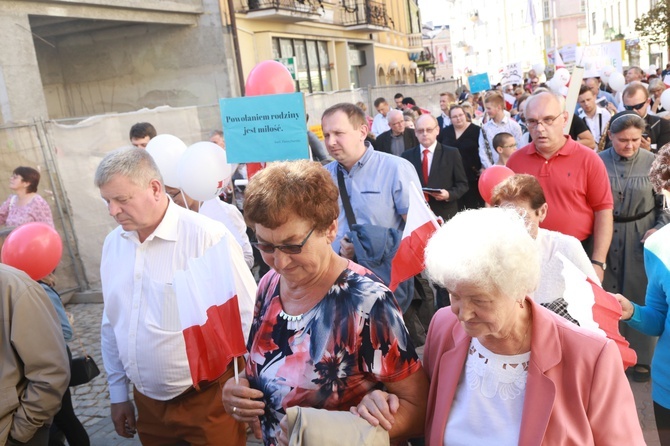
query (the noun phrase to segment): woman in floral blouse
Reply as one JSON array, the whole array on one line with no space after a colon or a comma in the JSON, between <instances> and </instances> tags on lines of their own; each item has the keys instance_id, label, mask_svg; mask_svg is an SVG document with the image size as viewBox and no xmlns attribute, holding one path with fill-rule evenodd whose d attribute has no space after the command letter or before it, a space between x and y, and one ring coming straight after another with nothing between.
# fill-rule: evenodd
<instances>
[{"instance_id":1,"label":"woman in floral blouse","mask_svg":"<svg viewBox=\"0 0 670 446\"><path fill-rule=\"evenodd\" d=\"M257 436L267 445L285 444L287 439L279 424L289 406L300 406L339 411L345 411L358 404L367 393L383 385L398 403L390 436L393 441L421 433L427 395L427 380L403 322L401 313L391 291L370 271L337 255L330 246L337 232L338 190L327 172L317 163L305 161L276 163L257 174L246 189L245 217L258 236L257 247L272 270L260 281L254 319L248 343L249 357L245 376L236 384L233 378L225 384L223 401L227 411L239 421L251 423Z\"/></svg>"},{"instance_id":2,"label":"woman in floral blouse","mask_svg":"<svg viewBox=\"0 0 670 446\"><path fill-rule=\"evenodd\" d=\"M37 189L40 179L40 173L35 169L28 167L17 167L10 178L9 187L14 192L0 207L0 225L4 225L10 227L15 227L26 223L35 222L44 222L54 227L51 210L48 203L37 193Z\"/></svg>"}]
</instances>

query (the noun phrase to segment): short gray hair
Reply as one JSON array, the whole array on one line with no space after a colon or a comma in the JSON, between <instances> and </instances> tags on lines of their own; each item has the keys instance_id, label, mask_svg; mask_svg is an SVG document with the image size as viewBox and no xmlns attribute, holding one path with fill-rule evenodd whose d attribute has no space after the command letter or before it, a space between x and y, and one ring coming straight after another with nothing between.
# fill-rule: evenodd
<instances>
[{"instance_id":1,"label":"short gray hair","mask_svg":"<svg viewBox=\"0 0 670 446\"><path fill-rule=\"evenodd\" d=\"M147 187L153 179L158 179L163 186L163 181L162 176L153 158L146 150L130 147L116 150L106 155L97 167L94 178L94 185L99 188L106 184L116 175L120 175L126 177L135 184L141 187Z\"/></svg>"},{"instance_id":2,"label":"short gray hair","mask_svg":"<svg viewBox=\"0 0 670 446\"><path fill-rule=\"evenodd\" d=\"M540 257L537 243L530 235L522 218L515 209L495 208L483 208L460 212L437 231L430 240L425 252L426 270L430 279L434 282L448 289L452 289L459 284L466 283L487 292L498 292L515 300L521 299L536 289L540 276Z\"/></svg>"}]
</instances>

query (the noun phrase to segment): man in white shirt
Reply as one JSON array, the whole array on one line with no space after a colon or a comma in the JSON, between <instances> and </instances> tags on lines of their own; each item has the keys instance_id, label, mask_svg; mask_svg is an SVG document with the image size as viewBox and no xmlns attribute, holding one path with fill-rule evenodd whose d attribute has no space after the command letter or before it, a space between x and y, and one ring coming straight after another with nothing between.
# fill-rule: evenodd
<instances>
[{"instance_id":1,"label":"man in white shirt","mask_svg":"<svg viewBox=\"0 0 670 446\"><path fill-rule=\"evenodd\" d=\"M213 444L244 445L246 441L245 428L226 413L221 402L221 383L233 375L231 366L216 382L200 384L198 391L193 386L179 314L177 299L172 284L176 270L186 270L189 259L200 257L210 248L221 243L230 254L230 264L220 266L232 270L244 334L248 335L252 316L256 287L250 272L244 261L241 248L223 224L178 206L167 197L159 170L148 151L123 149L108 154L96 169L95 182L108 206L109 213L120 225L109 234L104 243L101 264L101 276L104 306L101 334L103 359L108 377L112 418L117 434L130 439L137 431L143 445L182 444ZM128 393L128 383L133 383L138 416L136 423L134 408Z\"/></svg>"},{"instance_id":2,"label":"man in white shirt","mask_svg":"<svg viewBox=\"0 0 670 446\"><path fill-rule=\"evenodd\" d=\"M247 265L250 269L253 268L254 262L253 251L246 231L247 227L240 211L234 205L227 203L216 197L203 202L194 199L187 195L183 190L165 185L166 192L172 199L178 205L211 218L224 224L234 237L243 250L244 258Z\"/></svg>"},{"instance_id":3,"label":"man in white shirt","mask_svg":"<svg viewBox=\"0 0 670 446\"><path fill-rule=\"evenodd\" d=\"M596 101L596 97L588 86L582 84L578 98L578 103L581 107L578 113L579 118L584 121L593 135L597 147L611 117L610 112L606 109L597 105Z\"/></svg>"},{"instance_id":4,"label":"man in white shirt","mask_svg":"<svg viewBox=\"0 0 670 446\"><path fill-rule=\"evenodd\" d=\"M484 101L485 106L488 117L488 121L482 125L479 137L479 154L482 165L484 169L496 164L498 160L499 156L493 144L493 139L498 133L505 132L511 134L514 138L518 147L522 147L522 133L520 125L506 113L504 97L499 93L494 91L487 94Z\"/></svg>"},{"instance_id":5,"label":"man in white shirt","mask_svg":"<svg viewBox=\"0 0 670 446\"><path fill-rule=\"evenodd\" d=\"M378 113L374 116L370 131L375 137L379 136L383 132L390 130L390 127L387 120L387 114L390 110L389 106L387 102L383 97L378 97L374 102L374 106Z\"/></svg>"}]
</instances>

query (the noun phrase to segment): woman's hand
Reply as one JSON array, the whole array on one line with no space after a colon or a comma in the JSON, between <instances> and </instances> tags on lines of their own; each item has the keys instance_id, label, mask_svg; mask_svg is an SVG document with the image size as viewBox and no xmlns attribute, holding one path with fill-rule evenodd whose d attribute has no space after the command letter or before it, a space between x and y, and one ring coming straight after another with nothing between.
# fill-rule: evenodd
<instances>
[{"instance_id":1,"label":"woman's hand","mask_svg":"<svg viewBox=\"0 0 670 446\"><path fill-rule=\"evenodd\" d=\"M261 401L255 400L263 398L263 393L258 390L250 388L248 380L244 378L240 377L237 385L234 378L230 378L225 384L222 390L222 401L226 412L232 416L237 422L247 422L252 429L256 438L262 438L262 434L258 417L263 415L265 404Z\"/></svg>"},{"instance_id":2,"label":"woman's hand","mask_svg":"<svg viewBox=\"0 0 670 446\"><path fill-rule=\"evenodd\" d=\"M647 230L644 235L642 239L640 240L642 244L643 243L644 243L648 237L652 235L653 233L657 231L657 229L656 228L652 228L648 230Z\"/></svg>"},{"instance_id":3,"label":"woman's hand","mask_svg":"<svg viewBox=\"0 0 670 446\"><path fill-rule=\"evenodd\" d=\"M395 421L395 416L400 406L400 402L398 396L379 390L374 390L366 395L361 401L357 407L351 407L350 412L361 417L367 421L373 426L381 425L385 430L390 431Z\"/></svg>"},{"instance_id":4,"label":"woman's hand","mask_svg":"<svg viewBox=\"0 0 670 446\"><path fill-rule=\"evenodd\" d=\"M621 320L624 321L629 320L632 316L634 312L634 308L631 302L624 296L620 294L616 294L610 293L615 297L620 304L622 308L622 313Z\"/></svg>"}]
</instances>

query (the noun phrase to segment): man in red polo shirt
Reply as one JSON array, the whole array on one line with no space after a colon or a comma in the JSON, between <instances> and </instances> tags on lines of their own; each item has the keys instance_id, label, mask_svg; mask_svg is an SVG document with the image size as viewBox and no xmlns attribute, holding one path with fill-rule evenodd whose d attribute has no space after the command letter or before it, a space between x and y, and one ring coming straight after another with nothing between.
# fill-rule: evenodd
<instances>
[{"instance_id":1,"label":"man in red polo shirt","mask_svg":"<svg viewBox=\"0 0 670 446\"><path fill-rule=\"evenodd\" d=\"M578 143L563 133L568 114L564 109L562 100L552 93L542 92L528 99L525 110L526 122L533 142L514 153L507 162L507 166L517 173L531 174L537 178L542 186L549 206L547 216L541 227L574 236L581 241L595 268L597 274L602 281L605 267L605 263L613 232L613 202L608 175L603 163L594 151Z\"/></svg>"}]
</instances>

